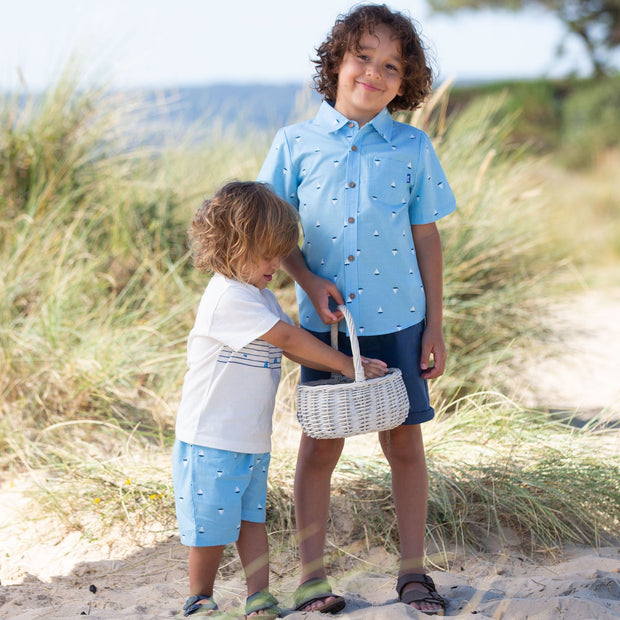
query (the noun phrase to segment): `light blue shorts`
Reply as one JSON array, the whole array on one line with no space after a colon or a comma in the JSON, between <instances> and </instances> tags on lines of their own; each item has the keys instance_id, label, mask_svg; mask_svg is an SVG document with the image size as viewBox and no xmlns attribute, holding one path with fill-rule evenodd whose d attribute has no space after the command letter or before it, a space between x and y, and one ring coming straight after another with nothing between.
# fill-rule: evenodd
<instances>
[{"instance_id":1,"label":"light blue shorts","mask_svg":"<svg viewBox=\"0 0 620 620\"><path fill-rule=\"evenodd\" d=\"M247 454L192 445L176 440L174 447L172 473L177 519L182 544L196 547L223 545L237 541L242 520L264 524L270 454Z\"/></svg>"}]
</instances>

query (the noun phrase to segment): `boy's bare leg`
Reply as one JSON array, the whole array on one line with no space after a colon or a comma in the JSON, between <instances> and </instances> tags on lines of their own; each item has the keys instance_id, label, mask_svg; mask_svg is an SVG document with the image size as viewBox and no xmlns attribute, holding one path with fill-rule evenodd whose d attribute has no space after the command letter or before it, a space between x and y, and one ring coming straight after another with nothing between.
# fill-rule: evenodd
<instances>
[{"instance_id":1,"label":"boy's bare leg","mask_svg":"<svg viewBox=\"0 0 620 620\"><path fill-rule=\"evenodd\" d=\"M245 574L247 585L247 595L251 596L257 592L269 589L269 554L267 533L265 524L246 521L242 521L238 540L236 546Z\"/></svg>"},{"instance_id":2,"label":"boy's bare leg","mask_svg":"<svg viewBox=\"0 0 620 620\"><path fill-rule=\"evenodd\" d=\"M221 561L224 545L219 546L195 547L189 547L189 580L190 596L212 596L215 579Z\"/></svg>"},{"instance_id":3,"label":"boy's bare leg","mask_svg":"<svg viewBox=\"0 0 620 620\"><path fill-rule=\"evenodd\" d=\"M294 493L296 521L302 570L300 584L312 578L327 578L323 560L329 509L331 476L338 461L344 445L344 439L316 440L302 434L298 455L295 477ZM310 611L334 600L331 596L326 601L314 603L303 610Z\"/></svg>"},{"instance_id":4,"label":"boy's bare leg","mask_svg":"<svg viewBox=\"0 0 620 620\"><path fill-rule=\"evenodd\" d=\"M428 489L428 479L421 426L417 424L398 427L392 430L380 433L380 443L391 468L392 478L392 491L395 505L401 548L401 561L399 575L410 573L424 573L424 541L426 524ZM414 608L424 611L436 611L442 607L436 603L411 603ZM404 587L403 592L410 590L425 590L421 584L411 583Z\"/></svg>"}]
</instances>

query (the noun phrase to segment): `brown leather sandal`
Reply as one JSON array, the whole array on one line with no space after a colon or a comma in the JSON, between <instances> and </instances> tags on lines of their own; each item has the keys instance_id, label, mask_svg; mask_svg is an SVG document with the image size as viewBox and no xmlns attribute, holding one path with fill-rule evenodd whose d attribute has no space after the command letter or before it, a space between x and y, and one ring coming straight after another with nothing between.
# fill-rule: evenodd
<instances>
[{"instance_id":1,"label":"brown leather sandal","mask_svg":"<svg viewBox=\"0 0 620 620\"><path fill-rule=\"evenodd\" d=\"M399 601L409 605L411 603L435 603L442 607L436 610L417 610L428 615L438 615L443 616L447 605L447 600L437 593L433 579L426 574L410 573L402 575L398 578L396 589L398 593ZM410 590L404 593L403 592L404 587L410 583L419 583L424 586L424 590Z\"/></svg>"}]
</instances>

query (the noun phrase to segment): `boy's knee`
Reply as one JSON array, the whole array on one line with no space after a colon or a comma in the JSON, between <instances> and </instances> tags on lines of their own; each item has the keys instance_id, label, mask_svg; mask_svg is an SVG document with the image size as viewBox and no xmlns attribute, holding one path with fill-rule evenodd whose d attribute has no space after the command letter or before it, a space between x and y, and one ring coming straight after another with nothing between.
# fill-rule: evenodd
<instances>
[{"instance_id":1,"label":"boy's knee","mask_svg":"<svg viewBox=\"0 0 620 620\"><path fill-rule=\"evenodd\" d=\"M333 469L339 460L344 444L344 440L337 439L331 440L314 440L304 436L300 445L299 455L299 459L304 462L310 464L314 467L330 467Z\"/></svg>"},{"instance_id":2,"label":"boy's knee","mask_svg":"<svg viewBox=\"0 0 620 620\"><path fill-rule=\"evenodd\" d=\"M397 462L400 463L418 463L425 460L424 446L421 433L417 426L402 426L381 435L381 445L385 456L390 464Z\"/></svg>"}]
</instances>

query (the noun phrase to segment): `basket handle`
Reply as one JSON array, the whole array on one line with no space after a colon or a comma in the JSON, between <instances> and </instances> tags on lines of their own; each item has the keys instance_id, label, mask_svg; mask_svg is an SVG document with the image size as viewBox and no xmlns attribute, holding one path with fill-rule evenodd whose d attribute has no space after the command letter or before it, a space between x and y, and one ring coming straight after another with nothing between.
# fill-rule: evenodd
<instances>
[{"instance_id":1,"label":"basket handle","mask_svg":"<svg viewBox=\"0 0 620 620\"><path fill-rule=\"evenodd\" d=\"M361 358L358 340L355 326L352 315L346 306L340 304L338 308L342 313L346 322L349 335L355 372L355 382L362 382L365 380L365 376ZM336 350L338 350L338 324L336 323L331 325L331 346Z\"/></svg>"}]
</instances>

